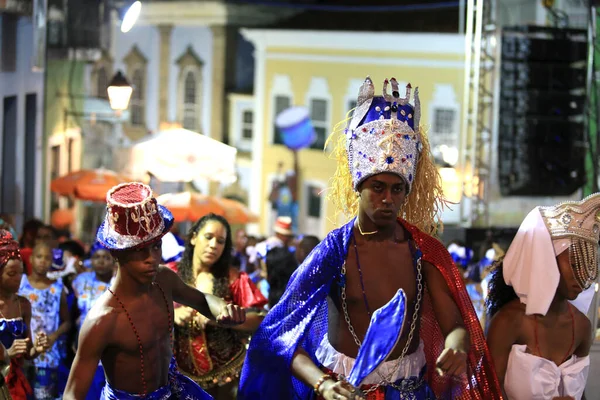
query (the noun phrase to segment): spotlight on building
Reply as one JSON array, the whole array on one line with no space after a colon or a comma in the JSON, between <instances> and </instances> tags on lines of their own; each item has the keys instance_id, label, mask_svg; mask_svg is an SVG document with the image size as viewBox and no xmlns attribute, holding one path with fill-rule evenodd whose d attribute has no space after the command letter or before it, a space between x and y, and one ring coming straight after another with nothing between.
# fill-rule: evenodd
<instances>
[{"instance_id":1,"label":"spotlight on building","mask_svg":"<svg viewBox=\"0 0 600 400\"><path fill-rule=\"evenodd\" d=\"M141 11L142 5L140 1L135 1L127 10L124 15L121 25L121 32L126 33L130 31L135 24L139 16Z\"/></svg>"}]
</instances>

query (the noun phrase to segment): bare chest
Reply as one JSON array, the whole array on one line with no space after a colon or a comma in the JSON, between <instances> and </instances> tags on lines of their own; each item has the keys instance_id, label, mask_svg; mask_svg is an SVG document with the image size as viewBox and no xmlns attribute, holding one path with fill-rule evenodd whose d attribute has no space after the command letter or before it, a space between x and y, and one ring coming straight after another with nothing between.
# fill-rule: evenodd
<instances>
[{"instance_id":1,"label":"bare chest","mask_svg":"<svg viewBox=\"0 0 600 400\"><path fill-rule=\"evenodd\" d=\"M354 335L349 328L351 324L358 340L362 340L369 326L371 313L385 305L396 293L400 289L404 290L407 300L407 317L410 321L413 316L417 294L415 268L411 251L407 242L397 243L391 241L373 246L350 246L345 266L345 285L341 290L342 297L333 292L330 297L328 317L329 340L335 349L351 357L355 357L357 349ZM401 336L403 337L392 354L393 357L399 356L407 341L407 335L410 323L406 322ZM419 342L417 333L413 338L409 351L414 351Z\"/></svg>"},{"instance_id":2,"label":"bare chest","mask_svg":"<svg viewBox=\"0 0 600 400\"><path fill-rule=\"evenodd\" d=\"M532 316L526 316L521 328L521 334L519 340L520 344L526 344L528 352L537 356L553 361L558 365L565 361L575 350L579 346L580 342L574 322L569 318L565 318L549 323L541 318Z\"/></svg>"},{"instance_id":3,"label":"bare chest","mask_svg":"<svg viewBox=\"0 0 600 400\"><path fill-rule=\"evenodd\" d=\"M349 308L368 306L371 312L387 303L399 289L403 289L410 304L416 296L416 277L413 259L408 243L386 242L375 246L350 246L346 264L346 298Z\"/></svg>"},{"instance_id":4,"label":"bare chest","mask_svg":"<svg viewBox=\"0 0 600 400\"><path fill-rule=\"evenodd\" d=\"M151 301L126 306L128 310L118 309L119 315L116 325L116 331L113 336L113 342L115 347L119 348L122 352L133 355L140 355L140 345L146 357L158 350L170 347L170 328L172 325L172 310L170 306L167 311L167 306L162 298L159 303L156 298Z\"/></svg>"}]
</instances>

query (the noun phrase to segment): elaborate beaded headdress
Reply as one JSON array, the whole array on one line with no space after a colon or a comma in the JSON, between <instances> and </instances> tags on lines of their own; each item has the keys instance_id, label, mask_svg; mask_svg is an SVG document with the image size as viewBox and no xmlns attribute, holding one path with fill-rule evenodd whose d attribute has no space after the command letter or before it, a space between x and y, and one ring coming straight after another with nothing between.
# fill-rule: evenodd
<instances>
[{"instance_id":1,"label":"elaborate beaded headdress","mask_svg":"<svg viewBox=\"0 0 600 400\"><path fill-rule=\"evenodd\" d=\"M570 240L569 246L571 262L574 267L575 276L582 288L586 290L598 277L598 246L600 238L600 193L595 193L580 201L574 201L564 202L554 206L540 207L540 213L553 241L564 239Z\"/></svg>"},{"instance_id":2,"label":"elaborate beaded headdress","mask_svg":"<svg viewBox=\"0 0 600 400\"><path fill-rule=\"evenodd\" d=\"M397 174L406 181L408 193L407 200L401 211L407 221L430 233L436 230L440 221L435 220L439 209L443 206L441 182L437 169L430 154L428 141L420 125L420 104L418 94L418 88L414 90L414 105L409 104L412 88L409 83L406 88L405 97L400 98L399 85L395 78L384 80L382 95L376 97L372 80L367 76L359 91L357 105L350 118L337 124L328 142L345 127L336 144L332 155L338 162L338 168L333 178L329 197L339 210L351 218L358 213L358 200L355 193L362 182L371 176L386 172ZM388 94L388 87L391 83L392 92Z\"/></svg>"},{"instance_id":3,"label":"elaborate beaded headdress","mask_svg":"<svg viewBox=\"0 0 600 400\"><path fill-rule=\"evenodd\" d=\"M104 221L99 228L97 234L97 240L104 246L110 250L123 250L141 247L162 238L169 230L174 222L173 217L169 210L158 204L152 193L151 188L144 184L136 182L122 184L114 187L107 192L107 212Z\"/></svg>"},{"instance_id":4,"label":"elaborate beaded headdress","mask_svg":"<svg viewBox=\"0 0 600 400\"><path fill-rule=\"evenodd\" d=\"M354 189L358 190L360 183L369 177L384 172L390 172L401 176L406 182L410 192L419 155L422 150L422 145L418 131L420 116L420 106L417 87L414 94L415 107L410 104L411 84L407 85L405 98L400 98L398 81L394 78L389 81L385 80L383 86L383 96L374 96L374 87L371 79L367 77L360 89L356 108L347 130L347 147L349 166L351 172ZM392 86L392 95L388 94L387 89L390 82Z\"/></svg>"}]
</instances>

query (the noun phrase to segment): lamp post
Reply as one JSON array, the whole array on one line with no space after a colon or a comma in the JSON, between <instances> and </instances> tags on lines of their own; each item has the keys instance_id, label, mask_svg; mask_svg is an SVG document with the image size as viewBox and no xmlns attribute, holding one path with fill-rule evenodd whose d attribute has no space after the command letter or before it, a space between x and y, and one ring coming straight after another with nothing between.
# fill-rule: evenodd
<instances>
[{"instance_id":1,"label":"lamp post","mask_svg":"<svg viewBox=\"0 0 600 400\"><path fill-rule=\"evenodd\" d=\"M132 86L121 71L117 71L117 72L108 85L107 90L110 106L114 110L117 117L120 117L121 113L128 108L133 90ZM117 148L121 148L123 144L123 138L124 138L121 119L117 118L113 126L112 134L114 142L117 146Z\"/></svg>"},{"instance_id":2,"label":"lamp post","mask_svg":"<svg viewBox=\"0 0 600 400\"><path fill-rule=\"evenodd\" d=\"M108 85L107 90L110 106L119 115L128 108L133 90L133 88L121 71L118 71Z\"/></svg>"},{"instance_id":3,"label":"lamp post","mask_svg":"<svg viewBox=\"0 0 600 400\"><path fill-rule=\"evenodd\" d=\"M107 92L110 106L113 112L102 112L80 111L64 110L64 121L63 125L66 132L68 124L67 123L69 116L73 117L88 118L95 120L100 120L104 122L109 123L112 127L109 140L105 140L104 143L114 148L118 148L122 147L124 136L122 130L121 114L128 109L133 89L133 88L121 71L118 71L111 80L107 88ZM113 163L104 159L102 163L106 166ZM113 152L107 152L104 156L110 157ZM88 98L90 96L77 96Z\"/></svg>"}]
</instances>

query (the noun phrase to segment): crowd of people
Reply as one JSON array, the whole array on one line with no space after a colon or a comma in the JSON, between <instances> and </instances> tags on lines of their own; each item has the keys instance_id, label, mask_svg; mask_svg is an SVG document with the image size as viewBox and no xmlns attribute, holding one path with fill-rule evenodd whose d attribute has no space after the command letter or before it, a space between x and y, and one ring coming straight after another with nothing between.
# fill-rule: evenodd
<instances>
[{"instance_id":1,"label":"crowd of people","mask_svg":"<svg viewBox=\"0 0 600 400\"><path fill-rule=\"evenodd\" d=\"M271 238L251 238L242 229L233 232L227 220L220 215L206 214L181 238L170 232L174 222L170 211L157 203L149 186L133 182L117 186L108 191L106 215L90 248L72 240L62 240L55 230L36 221L26 223L19 238L12 226L2 219L0 235L0 361L3 365L0 397L16 399L304 399L334 400L435 399L584 400L593 330L587 316L598 277L598 243L600 239L600 194L550 207L537 207L527 215L505 255L487 253L486 276L476 276L457 268L458 252L451 254L435 236L440 224L436 213L444 206L440 178L419 123L421 113L417 89L410 104L412 86L401 98L397 80L384 81L383 96L376 96L373 83L368 77L360 89L356 109L340 131L334 132L331 143L338 166L328 195L337 209L347 214L350 221L323 238L295 235L293 218L278 217ZM486 281L486 309L475 309L467 286L474 280ZM491 316L489 323L482 324L477 316Z\"/></svg>"},{"instance_id":2,"label":"crowd of people","mask_svg":"<svg viewBox=\"0 0 600 400\"><path fill-rule=\"evenodd\" d=\"M4 278L0 283L0 296L4 303L0 310L4 325L0 327L0 338L13 365L6 376L6 386L14 399L62 399L78 346L80 332L88 314L97 300L115 284L118 262L112 249L99 241L87 245L36 219L24 223L19 242L15 240L16 228L2 221L2 262ZM294 235L289 218L283 217L277 220L274 237L268 238L249 237L243 228L232 233L228 220L219 215L208 214L193 224L187 235L180 237L168 231L161 241L161 263L179 275L184 282L206 293L213 294L247 310L245 323L232 327L222 327L190 307L177 303L173 307L174 329L174 354L180 369L216 399L235 399L241 371L250 337L268 311L277 303L293 273L319 241L316 237ZM103 365L98 362L85 399L101 399L106 382Z\"/></svg>"}]
</instances>

